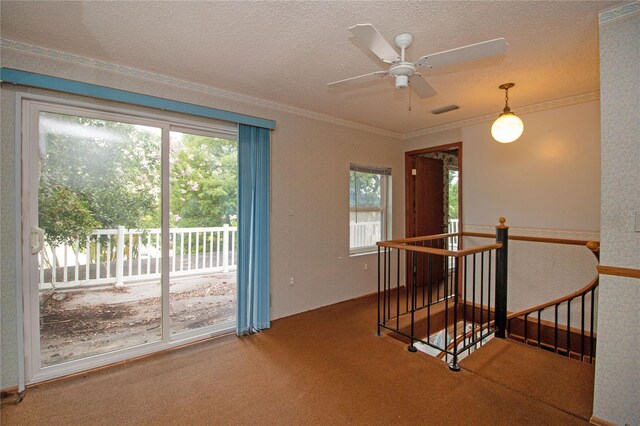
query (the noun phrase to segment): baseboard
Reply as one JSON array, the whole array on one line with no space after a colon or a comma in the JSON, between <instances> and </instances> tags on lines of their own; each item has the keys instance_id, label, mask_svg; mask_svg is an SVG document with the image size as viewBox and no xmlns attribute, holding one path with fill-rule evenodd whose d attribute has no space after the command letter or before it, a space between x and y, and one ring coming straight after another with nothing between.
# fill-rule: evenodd
<instances>
[{"instance_id":1,"label":"baseboard","mask_svg":"<svg viewBox=\"0 0 640 426\"><path fill-rule=\"evenodd\" d=\"M594 415L592 415L589 422L593 425L600 426L617 426L617 424L608 421L600 418Z\"/></svg>"},{"instance_id":2,"label":"baseboard","mask_svg":"<svg viewBox=\"0 0 640 426\"><path fill-rule=\"evenodd\" d=\"M0 399L4 399L18 393L18 386L16 385L17 386L13 386L2 389L0 389Z\"/></svg>"},{"instance_id":3,"label":"baseboard","mask_svg":"<svg viewBox=\"0 0 640 426\"><path fill-rule=\"evenodd\" d=\"M0 390L0 406L7 404L18 404L24 399L25 395L25 391L21 392L18 391L18 386L13 386Z\"/></svg>"}]
</instances>

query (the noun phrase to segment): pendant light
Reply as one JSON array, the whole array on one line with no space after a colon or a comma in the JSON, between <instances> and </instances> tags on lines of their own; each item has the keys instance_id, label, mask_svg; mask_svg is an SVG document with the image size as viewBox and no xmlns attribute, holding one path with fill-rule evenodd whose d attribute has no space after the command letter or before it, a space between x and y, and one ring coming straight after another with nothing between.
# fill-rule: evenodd
<instances>
[{"instance_id":1,"label":"pendant light","mask_svg":"<svg viewBox=\"0 0 640 426\"><path fill-rule=\"evenodd\" d=\"M522 120L511 111L508 105L508 90L516 85L513 83L507 83L499 86L499 89L505 90L505 107L503 111L493 124L491 130L491 134L496 141L502 143L510 143L515 141L522 135L524 126Z\"/></svg>"}]
</instances>

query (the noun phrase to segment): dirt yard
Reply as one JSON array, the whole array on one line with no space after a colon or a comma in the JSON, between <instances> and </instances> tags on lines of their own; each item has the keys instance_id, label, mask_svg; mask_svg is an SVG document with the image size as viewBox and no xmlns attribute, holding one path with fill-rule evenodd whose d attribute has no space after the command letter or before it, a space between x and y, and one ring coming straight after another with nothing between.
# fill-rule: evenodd
<instances>
[{"instance_id":1,"label":"dirt yard","mask_svg":"<svg viewBox=\"0 0 640 426\"><path fill-rule=\"evenodd\" d=\"M131 284L117 288L113 287L47 292L42 293L40 298L41 314L41 343L42 365L46 366L129 347L161 339L161 309L159 281ZM236 320L236 296L235 273L221 273L173 279L170 285L170 310L172 334Z\"/></svg>"}]
</instances>

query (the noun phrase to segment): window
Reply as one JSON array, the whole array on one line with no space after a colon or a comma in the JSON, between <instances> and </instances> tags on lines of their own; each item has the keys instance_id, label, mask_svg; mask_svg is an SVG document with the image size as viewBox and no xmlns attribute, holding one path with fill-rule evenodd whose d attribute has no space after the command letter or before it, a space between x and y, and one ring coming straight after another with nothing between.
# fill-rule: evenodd
<instances>
[{"instance_id":1,"label":"window","mask_svg":"<svg viewBox=\"0 0 640 426\"><path fill-rule=\"evenodd\" d=\"M387 168L350 164L350 254L358 254L374 252L376 248L376 242L386 240L390 232L390 224L389 219L391 187L391 169Z\"/></svg>"}]
</instances>

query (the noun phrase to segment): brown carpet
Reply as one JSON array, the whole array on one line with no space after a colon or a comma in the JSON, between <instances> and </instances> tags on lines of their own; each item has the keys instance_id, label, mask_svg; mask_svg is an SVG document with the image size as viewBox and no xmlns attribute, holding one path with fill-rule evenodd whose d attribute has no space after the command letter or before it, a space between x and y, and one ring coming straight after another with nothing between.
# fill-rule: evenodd
<instances>
[{"instance_id":1,"label":"brown carpet","mask_svg":"<svg viewBox=\"0 0 640 426\"><path fill-rule=\"evenodd\" d=\"M589 420L592 414L594 379L594 366L577 360L571 359L521 343L515 342L511 340L493 339L474 355L464 359L460 363L460 367L517 392L525 394L584 419Z\"/></svg>"},{"instance_id":2,"label":"brown carpet","mask_svg":"<svg viewBox=\"0 0 640 426\"><path fill-rule=\"evenodd\" d=\"M310 424L505 424L587 424L580 419L541 401L513 391L509 387L466 370L455 373L449 371L445 363L421 353L409 353L403 344L387 336L375 336L376 296L348 301L276 321L268 331L244 338L228 336L160 355L30 389L21 404L2 406L1 419L2 425L107 424L278 424L287 425Z\"/></svg>"}]
</instances>

